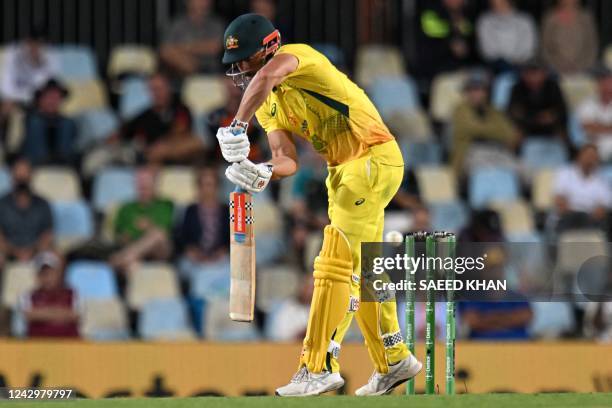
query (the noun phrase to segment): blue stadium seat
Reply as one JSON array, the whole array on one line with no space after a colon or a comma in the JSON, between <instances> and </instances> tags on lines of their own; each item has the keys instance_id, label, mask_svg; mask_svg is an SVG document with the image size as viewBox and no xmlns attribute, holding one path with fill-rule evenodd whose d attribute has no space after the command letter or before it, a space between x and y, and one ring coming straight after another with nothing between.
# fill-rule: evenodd
<instances>
[{"instance_id":1,"label":"blue stadium seat","mask_svg":"<svg viewBox=\"0 0 612 408\"><path fill-rule=\"evenodd\" d=\"M323 54L337 67L342 68L346 66L346 61L345 56L343 52L339 47L334 44L328 43L317 43L312 45L316 50Z\"/></svg>"},{"instance_id":2,"label":"blue stadium seat","mask_svg":"<svg viewBox=\"0 0 612 408\"><path fill-rule=\"evenodd\" d=\"M474 208L482 208L493 202L509 201L513 201L518 198L520 190L518 176L512 169L500 167L485 167L474 170L469 177L469 199L470 205Z\"/></svg>"},{"instance_id":3,"label":"blue stadium seat","mask_svg":"<svg viewBox=\"0 0 612 408\"><path fill-rule=\"evenodd\" d=\"M561 142L557 140L553 140L546 138L529 138L524 141L521 151L521 160L524 166L530 170L539 170L545 168L554 168L562 166L567 163L569 154L565 145Z\"/></svg>"},{"instance_id":4,"label":"blue stadium seat","mask_svg":"<svg viewBox=\"0 0 612 408\"><path fill-rule=\"evenodd\" d=\"M569 137L572 143L575 147L579 147L587 142L587 136L580 122L577 117L574 113L569 113L568 118L568 129Z\"/></svg>"},{"instance_id":5,"label":"blue stadium seat","mask_svg":"<svg viewBox=\"0 0 612 408\"><path fill-rule=\"evenodd\" d=\"M78 129L78 139L77 143L79 151L82 151L94 145L110 136L119 126L119 122L114 112L109 109L97 109L84 112L83 114L79 115L77 119Z\"/></svg>"},{"instance_id":6,"label":"blue stadium seat","mask_svg":"<svg viewBox=\"0 0 612 408\"><path fill-rule=\"evenodd\" d=\"M492 91L492 101L494 106L500 110L504 110L508 107L510 100L512 89L514 85L517 81L517 76L513 73L505 73L497 76L493 82Z\"/></svg>"},{"instance_id":7,"label":"blue stadium seat","mask_svg":"<svg viewBox=\"0 0 612 408\"><path fill-rule=\"evenodd\" d=\"M612 165L608 164L609 165L603 165L600 169L600 173L603 178L611 185L612 185Z\"/></svg>"},{"instance_id":8,"label":"blue stadium seat","mask_svg":"<svg viewBox=\"0 0 612 408\"><path fill-rule=\"evenodd\" d=\"M406 76L404 77L382 77L375 80L368 88L368 92L371 97L373 102L383 116L399 111L414 110L419 106L417 88L413 80Z\"/></svg>"},{"instance_id":9,"label":"blue stadium seat","mask_svg":"<svg viewBox=\"0 0 612 408\"><path fill-rule=\"evenodd\" d=\"M85 240L94 236L94 223L91 211L87 203L83 201L75 201L73 202L52 202L51 205L54 222L54 233L56 238L60 240L67 239L74 240L81 239Z\"/></svg>"},{"instance_id":10,"label":"blue stadium seat","mask_svg":"<svg viewBox=\"0 0 612 408\"><path fill-rule=\"evenodd\" d=\"M121 90L121 94L119 100L119 114L122 119L127 120L133 118L151 106L151 98L146 80L141 78L133 77L122 81Z\"/></svg>"},{"instance_id":11,"label":"blue stadium seat","mask_svg":"<svg viewBox=\"0 0 612 408\"><path fill-rule=\"evenodd\" d=\"M12 184L10 172L8 168L4 167L0 167L0 196L4 194L10 190Z\"/></svg>"},{"instance_id":12,"label":"blue stadium seat","mask_svg":"<svg viewBox=\"0 0 612 408\"><path fill-rule=\"evenodd\" d=\"M138 320L138 331L143 339L152 340L160 339L175 340L193 338L194 336L189 317L187 307L183 300L178 298L170 298L166 299L157 299L150 301L143 305Z\"/></svg>"},{"instance_id":13,"label":"blue stadium seat","mask_svg":"<svg viewBox=\"0 0 612 408\"><path fill-rule=\"evenodd\" d=\"M438 165L441 163L442 155L442 150L439 143L429 142L422 142L400 141L400 146L406 166L412 168L417 168L426 165Z\"/></svg>"},{"instance_id":14,"label":"blue stadium seat","mask_svg":"<svg viewBox=\"0 0 612 408\"><path fill-rule=\"evenodd\" d=\"M92 200L95 211L105 211L110 206L134 199L136 196L136 192L134 184L134 173L132 169L126 168L110 167L102 170L96 174L93 184Z\"/></svg>"},{"instance_id":15,"label":"blue stadium seat","mask_svg":"<svg viewBox=\"0 0 612 408\"><path fill-rule=\"evenodd\" d=\"M61 78L68 81L77 80L87 80L97 78L96 59L91 49L85 46L71 45L58 47L55 51L60 61L61 69Z\"/></svg>"},{"instance_id":16,"label":"blue stadium seat","mask_svg":"<svg viewBox=\"0 0 612 408\"><path fill-rule=\"evenodd\" d=\"M66 280L69 285L76 290L80 298L85 299L110 299L119 296L117 285L113 271L109 265L103 262L91 261L77 261L69 264L66 273Z\"/></svg>"},{"instance_id":17,"label":"blue stadium seat","mask_svg":"<svg viewBox=\"0 0 612 408\"><path fill-rule=\"evenodd\" d=\"M428 207L430 214L432 230L441 230L453 232L457 232L467 225L469 218L469 213L465 205L460 201L453 201L449 202L432 203Z\"/></svg>"}]
</instances>

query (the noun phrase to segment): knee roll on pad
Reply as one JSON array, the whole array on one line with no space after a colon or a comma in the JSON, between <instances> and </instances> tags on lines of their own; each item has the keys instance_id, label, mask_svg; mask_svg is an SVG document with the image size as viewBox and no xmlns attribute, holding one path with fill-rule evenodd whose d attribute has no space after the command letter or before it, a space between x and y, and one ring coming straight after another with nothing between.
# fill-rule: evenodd
<instances>
[{"instance_id":1,"label":"knee roll on pad","mask_svg":"<svg viewBox=\"0 0 612 408\"><path fill-rule=\"evenodd\" d=\"M301 360L301 364L306 365L309 371L317 373L322 371L325 366L326 354L334 331L341 322L349 308L350 290L350 285L352 273L352 257L351 250L348 240L340 230L332 225L325 226L322 248L314 263L314 289L307 331Z\"/></svg>"}]
</instances>

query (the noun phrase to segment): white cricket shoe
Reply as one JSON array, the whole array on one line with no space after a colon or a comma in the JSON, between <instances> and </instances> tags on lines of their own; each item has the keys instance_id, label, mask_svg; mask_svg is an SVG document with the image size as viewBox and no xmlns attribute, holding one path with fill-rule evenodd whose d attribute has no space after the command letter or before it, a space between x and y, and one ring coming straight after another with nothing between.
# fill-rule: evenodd
<instances>
[{"instance_id":1,"label":"white cricket shoe","mask_svg":"<svg viewBox=\"0 0 612 408\"><path fill-rule=\"evenodd\" d=\"M286 397L297 397L314 396L341 388L344 384L344 380L339 373L332 373L325 371L318 373L312 373L308 371L306 367L302 367L293 377L289 384L276 389L276 395Z\"/></svg>"},{"instance_id":2,"label":"white cricket shoe","mask_svg":"<svg viewBox=\"0 0 612 408\"><path fill-rule=\"evenodd\" d=\"M367 384L356 390L355 394L358 396L371 396L384 395L390 393L394 388L412 378L418 374L422 368L422 363L419 361L411 354L410 356L394 365L390 366L387 374L381 374L375 371L370 378Z\"/></svg>"}]
</instances>

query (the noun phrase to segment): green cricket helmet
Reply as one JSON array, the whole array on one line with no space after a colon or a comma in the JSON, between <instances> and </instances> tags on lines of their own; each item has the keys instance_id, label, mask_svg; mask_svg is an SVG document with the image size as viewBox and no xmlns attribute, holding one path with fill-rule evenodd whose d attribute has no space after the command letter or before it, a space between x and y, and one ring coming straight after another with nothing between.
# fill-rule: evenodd
<instances>
[{"instance_id":1,"label":"green cricket helmet","mask_svg":"<svg viewBox=\"0 0 612 408\"><path fill-rule=\"evenodd\" d=\"M224 39L224 54L222 60L223 64L232 64L226 74L231 77L236 85L244 89L248 84L249 79L254 75L254 72L245 72L240 70L237 63L246 59L263 50L265 51L265 59L267 60L273 56L280 46L280 33L268 19L258 14L251 13L241 15L232 21L225 30Z\"/></svg>"}]
</instances>

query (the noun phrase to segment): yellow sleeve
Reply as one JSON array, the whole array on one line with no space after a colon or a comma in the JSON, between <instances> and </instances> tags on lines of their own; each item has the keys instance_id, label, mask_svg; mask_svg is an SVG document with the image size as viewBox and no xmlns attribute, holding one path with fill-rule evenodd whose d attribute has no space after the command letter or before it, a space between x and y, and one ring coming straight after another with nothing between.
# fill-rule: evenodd
<instances>
[{"instance_id":1,"label":"yellow sleeve","mask_svg":"<svg viewBox=\"0 0 612 408\"><path fill-rule=\"evenodd\" d=\"M272 101L272 104L269 99L260 106L256 112L256 116L257 120L266 133L269 133L275 130L282 129L282 128L276 119L276 103Z\"/></svg>"},{"instance_id":2,"label":"yellow sleeve","mask_svg":"<svg viewBox=\"0 0 612 408\"><path fill-rule=\"evenodd\" d=\"M277 54L283 54L283 53L292 55L298 59L298 66L296 70L287 76L288 79L301 79L310 76L317 68L322 66L323 59L318 52L308 45L302 44L289 44L280 48Z\"/></svg>"}]
</instances>

